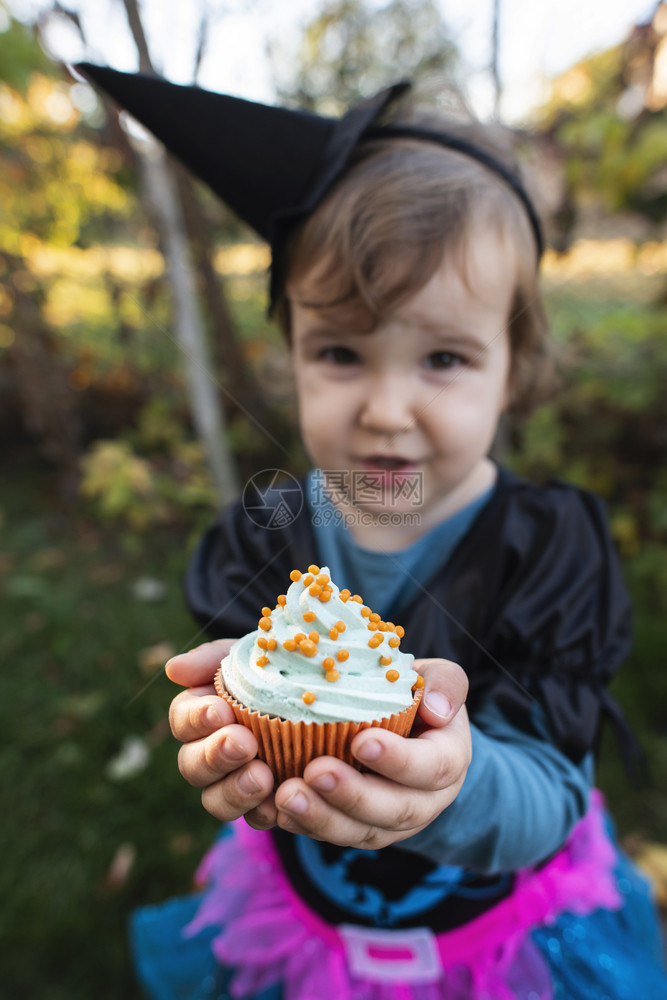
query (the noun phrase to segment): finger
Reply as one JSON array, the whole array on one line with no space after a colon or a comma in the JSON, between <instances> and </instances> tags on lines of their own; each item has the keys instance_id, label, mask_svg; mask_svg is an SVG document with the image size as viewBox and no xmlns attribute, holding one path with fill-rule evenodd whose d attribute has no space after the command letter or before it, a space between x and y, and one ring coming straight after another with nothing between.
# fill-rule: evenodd
<instances>
[{"instance_id":1,"label":"finger","mask_svg":"<svg viewBox=\"0 0 667 1000\"><path fill-rule=\"evenodd\" d=\"M382 775L401 785L416 789L435 790L443 788L457 780L461 772L467 769L471 756L470 734L466 710L463 706L446 727L428 729L414 739L407 739L389 731L373 727L360 732L351 743L352 754L374 772Z\"/></svg>"},{"instance_id":2,"label":"finger","mask_svg":"<svg viewBox=\"0 0 667 1000\"><path fill-rule=\"evenodd\" d=\"M281 785L276 794L277 822L281 828L341 846L352 846L364 849L376 849L409 836L427 822L433 816L433 800L429 811L426 801L417 803L415 793L401 788L399 795L402 801L398 803L396 794L391 807L382 818L388 822L384 827L367 820L362 809L348 812L340 810L318 794L304 779L294 779ZM350 781L360 786L354 790L354 803L366 802L378 792L380 784L391 784L384 779L369 775L363 775L344 765L351 772ZM405 827L396 826L397 811L405 815ZM405 835L397 838L398 829Z\"/></svg>"},{"instance_id":3,"label":"finger","mask_svg":"<svg viewBox=\"0 0 667 1000\"><path fill-rule=\"evenodd\" d=\"M179 694L172 700L169 710L169 722L173 736L181 742L188 742L206 737L223 726L231 725L234 721L234 716L231 708L224 699L219 697L211 685L203 687L193 688Z\"/></svg>"},{"instance_id":4,"label":"finger","mask_svg":"<svg viewBox=\"0 0 667 1000\"><path fill-rule=\"evenodd\" d=\"M259 830L267 830L275 826L277 822L277 809L275 803L275 797L272 792L266 799L253 809L244 814L244 820L253 828Z\"/></svg>"},{"instance_id":5,"label":"finger","mask_svg":"<svg viewBox=\"0 0 667 1000\"><path fill-rule=\"evenodd\" d=\"M204 787L218 781L257 756L257 741L251 731L245 727L232 724L218 730L206 738L185 743L179 750L178 759L179 770L187 782L196 787Z\"/></svg>"},{"instance_id":6,"label":"finger","mask_svg":"<svg viewBox=\"0 0 667 1000\"><path fill-rule=\"evenodd\" d=\"M222 822L229 822L248 814L267 819L267 825L260 828L268 828L271 824L273 776L267 765L263 762L255 759L224 778L204 788L202 792L202 804L209 813Z\"/></svg>"},{"instance_id":7,"label":"finger","mask_svg":"<svg viewBox=\"0 0 667 1000\"><path fill-rule=\"evenodd\" d=\"M420 720L430 726L440 727L449 723L465 702L468 691L468 678L460 666L454 662L442 659L423 659L415 661L414 667L424 678L424 693L418 709Z\"/></svg>"},{"instance_id":8,"label":"finger","mask_svg":"<svg viewBox=\"0 0 667 1000\"><path fill-rule=\"evenodd\" d=\"M226 657L236 640L232 639L219 639L201 645L187 652L176 655L169 660L165 667L168 678L177 684L187 687L210 684L219 666L222 659Z\"/></svg>"}]
</instances>

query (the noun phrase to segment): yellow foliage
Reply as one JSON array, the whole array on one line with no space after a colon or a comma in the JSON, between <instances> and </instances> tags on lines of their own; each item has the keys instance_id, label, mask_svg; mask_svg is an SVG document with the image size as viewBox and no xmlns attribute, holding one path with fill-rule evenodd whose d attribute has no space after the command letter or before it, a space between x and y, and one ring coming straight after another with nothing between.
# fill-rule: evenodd
<instances>
[{"instance_id":1,"label":"yellow foliage","mask_svg":"<svg viewBox=\"0 0 667 1000\"><path fill-rule=\"evenodd\" d=\"M70 130L78 124L80 116L69 97L69 86L55 81L35 72L32 77L27 93L27 103L32 118L33 126L43 125Z\"/></svg>"},{"instance_id":2,"label":"yellow foliage","mask_svg":"<svg viewBox=\"0 0 667 1000\"><path fill-rule=\"evenodd\" d=\"M249 243L251 244L239 244L219 249L215 254L214 265L219 272L225 274L247 275L264 271L268 268L270 261L270 252L268 246Z\"/></svg>"},{"instance_id":3,"label":"yellow foliage","mask_svg":"<svg viewBox=\"0 0 667 1000\"><path fill-rule=\"evenodd\" d=\"M630 557L636 555L640 547L638 528L635 518L631 514L625 513L618 513L612 518L611 525L612 534L623 556Z\"/></svg>"},{"instance_id":4,"label":"yellow foliage","mask_svg":"<svg viewBox=\"0 0 667 1000\"><path fill-rule=\"evenodd\" d=\"M48 291L43 311L47 322L53 326L62 327L84 320L104 321L112 311L112 305L106 288L99 284L84 285L66 278L55 279Z\"/></svg>"},{"instance_id":5,"label":"yellow foliage","mask_svg":"<svg viewBox=\"0 0 667 1000\"><path fill-rule=\"evenodd\" d=\"M0 348L9 348L14 341L15 337L14 330L6 324L0 324Z\"/></svg>"},{"instance_id":6,"label":"yellow foliage","mask_svg":"<svg viewBox=\"0 0 667 1000\"><path fill-rule=\"evenodd\" d=\"M576 65L561 75L555 82L553 88L553 97L574 104L583 104L592 94L592 81L588 72L580 65Z\"/></svg>"}]
</instances>

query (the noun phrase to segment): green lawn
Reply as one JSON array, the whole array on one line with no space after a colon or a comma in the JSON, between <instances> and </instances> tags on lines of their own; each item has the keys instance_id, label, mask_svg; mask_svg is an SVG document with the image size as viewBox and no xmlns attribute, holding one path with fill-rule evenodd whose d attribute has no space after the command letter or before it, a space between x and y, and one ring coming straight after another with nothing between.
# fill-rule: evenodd
<instances>
[{"instance_id":1,"label":"green lawn","mask_svg":"<svg viewBox=\"0 0 667 1000\"><path fill-rule=\"evenodd\" d=\"M148 535L133 551L113 534L82 520L55 514L48 477L11 468L12 484L2 489L0 643L3 678L0 766L4 779L2 838L2 994L15 1000L96 1000L140 997L130 970L126 941L126 918L134 906L188 890L198 860L216 832L216 822L202 811L198 792L184 784L176 769L176 747L166 723L167 706L176 690L166 679L159 664L140 666L140 652L166 640L177 650L193 644L197 632L184 608L179 586L188 546L185 532ZM140 755L133 774L118 775L120 753L130 738L147 759L142 769ZM166 589L161 600L141 601L134 596L138 579L162 581Z\"/></svg>"},{"instance_id":2,"label":"green lawn","mask_svg":"<svg viewBox=\"0 0 667 1000\"><path fill-rule=\"evenodd\" d=\"M50 473L16 465L5 467L0 528L0 648L3 671L1 770L3 776L2 831L2 994L15 1000L138 1000L140 993L131 974L126 938L127 916L135 906L188 891L198 860L215 835L217 824L201 810L198 792L185 786L176 769L176 748L166 724L167 707L175 691L162 674L159 651L152 656L142 652L167 641L175 651L196 644L198 634L183 605L180 583L192 531L169 529L131 539L77 515L57 513ZM662 720L667 691L663 659L666 640L664 616L641 615L638 648L616 689L646 745L653 767L654 787L642 788L624 778L613 744L605 741L600 781L617 811L621 832L667 842L667 738ZM138 600L137 582L148 579L165 585L159 600ZM138 758L133 770L127 741L133 739Z\"/></svg>"}]
</instances>

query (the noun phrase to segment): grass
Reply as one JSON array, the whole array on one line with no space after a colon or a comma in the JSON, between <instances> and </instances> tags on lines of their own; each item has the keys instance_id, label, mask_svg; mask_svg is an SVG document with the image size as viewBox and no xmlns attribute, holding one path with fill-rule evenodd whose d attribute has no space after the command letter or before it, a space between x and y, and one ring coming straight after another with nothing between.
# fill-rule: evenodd
<instances>
[{"instance_id":1,"label":"grass","mask_svg":"<svg viewBox=\"0 0 667 1000\"><path fill-rule=\"evenodd\" d=\"M196 644L196 631L184 607L180 585L190 538L187 528L162 530L137 538L103 528L82 516L57 512L49 474L31 467L6 466L0 539L0 651L4 672L0 714L4 820L0 840L4 864L0 876L3 995L16 1000L139 1000L140 992L132 973L126 931L128 915L135 907L190 891L193 870L217 831L217 823L202 810L197 790L188 788L177 773L176 750L165 719L174 690L161 671L166 642L175 651ZM640 637L635 655L614 688L643 740L654 769L654 787L640 788L626 778L611 739L603 744L599 781L615 810L622 836L667 841L667 738L661 729L667 682L660 651L665 649L665 616L647 615L640 617ZM117 772L130 739L148 758L123 775ZM138 600L137 581L148 578L164 585L159 600Z\"/></svg>"},{"instance_id":2,"label":"grass","mask_svg":"<svg viewBox=\"0 0 667 1000\"><path fill-rule=\"evenodd\" d=\"M0 605L0 652L4 669L0 722L3 735L0 767L5 778L1 846L4 863L0 877L2 900L3 994L15 1000L83 1000L141 996L131 973L126 937L127 915L136 906L190 890L193 869L216 832L217 824L202 811L198 793L185 785L176 770L176 747L166 724L167 707L176 690L162 674L159 650L140 667L139 652L168 641L174 651L189 646L197 632L183 605L180 584L186 553L186 532L148 536L133 551L117 536L90 523L54 514L48 480L14 471L11 489L3 490L3 522L0 533L4 580ZM147 764L121 780L111 766L130 737L135 737L148 755ZM132 588L144 577L164 583L164 597L151 602L137 600Z\"/></svg>"}]
</instances>

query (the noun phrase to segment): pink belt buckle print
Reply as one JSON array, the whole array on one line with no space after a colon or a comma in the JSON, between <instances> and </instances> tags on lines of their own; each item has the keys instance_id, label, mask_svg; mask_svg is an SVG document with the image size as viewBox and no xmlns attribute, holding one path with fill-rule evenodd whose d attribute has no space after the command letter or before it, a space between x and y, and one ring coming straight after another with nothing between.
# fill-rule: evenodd
<instances>
[{"instance_id":1,"label":"pink belt buckle print","mask_svg":"<svg viewBox=\"0 0 667 1000\"><path fill-rule=\"evenodd\" d=\"M443 973L434 935L428 928L417 928L401 930L388 930L367 928L354 925L340 924L337 929L345 946L349 970L355 977L382 982L405 982L420 983L437 981Z\"/></svg>"}]
</instances>

